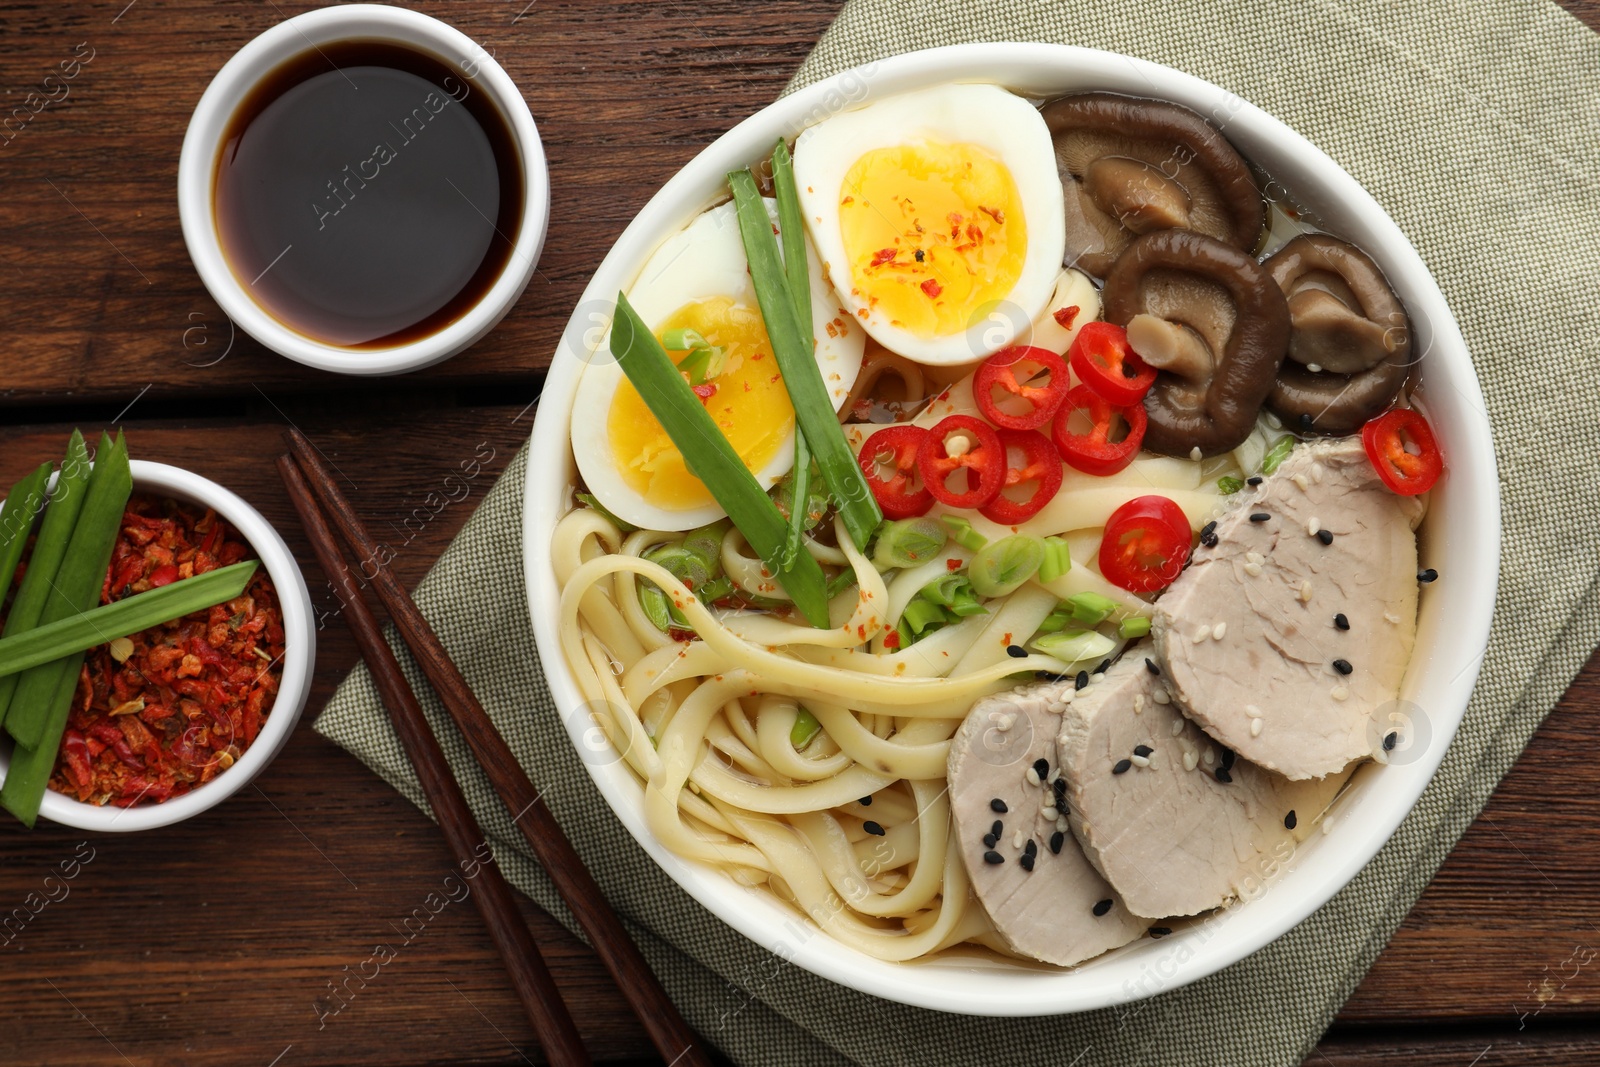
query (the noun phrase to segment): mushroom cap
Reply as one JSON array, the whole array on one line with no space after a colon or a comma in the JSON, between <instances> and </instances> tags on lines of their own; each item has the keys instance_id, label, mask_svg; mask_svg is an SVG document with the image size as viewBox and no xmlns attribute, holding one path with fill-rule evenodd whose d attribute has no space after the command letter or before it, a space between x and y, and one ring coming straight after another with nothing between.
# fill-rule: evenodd
<instances>
[{"instance_id":1,"label":"mushroom cap","mask_svg":"<svg viewBox=\"0 0 1600 1067\"><path fill-rule=\"evenodd\" d=\"M1288 354L1267 405L1296 429L1333 434L1349 434L1390 406L1403 385L1411 365L1411 336L1405 309L1376 264L1357 247L1326 234L1314 233L1294 238L1263 264L1286 296L1292 320Z\"/></svg>"},{"instance_id":2,"label":"mushroom cap","mask_svg":"<svg viewBox=\"0 0 1600 1067\"><path fill-rule=\"evenodd\" d=\"M1207 457L1235 449L1253 430L1263 402L1273 387L1289 341L1290 313L1282 292L1267 271L1247 252L1199 233L1171 228L1146 234L1131 241L1108 275L1102 293L1106 320L1129 327L1133 350L1161 372L1144 402L1149 418L1143 447L1163 455L1188 456L1196 446Z\"/></svg>"},{"instance_id":3,"label":"mushroom cap","mask_svg":"<svg viewBox=\"0 0 1600 1067\"><path fill-rule=\"evenodd\" d=\"M1104 93L1089 93L1060 98L1043 106L1041 113L1052 136L1065 197L1066 263L1103 278L1127 244L1138 235L1166 228L1189 228L1246 251L1254 248L1265 224L1265 206L1245 161L1218 130L1196 113L1177 104Z\"/></svg>"}]
</instances>

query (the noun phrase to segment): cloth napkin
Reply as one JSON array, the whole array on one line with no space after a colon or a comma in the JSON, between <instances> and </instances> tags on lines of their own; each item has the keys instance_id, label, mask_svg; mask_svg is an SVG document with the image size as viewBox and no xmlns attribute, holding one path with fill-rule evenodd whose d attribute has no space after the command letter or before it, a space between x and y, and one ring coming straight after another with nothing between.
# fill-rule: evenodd
<instances>
[{"instance_id":1,"label":"cloth napkin","mask_svg":"<svg viewBox=\"0 0 1600 1067\"><path fill-rule=\"evenodd\" d=\"M1325 0L1288 4L1249 0L852 0L799 71L795 86L900 51L967 41L1022 40L1083 44L1166 63L1215 82L1283 119L1333 156L1373 193L1415 243L1459 318L1483 384L1494 430L1503 493L1504 557L1490 648L1468 715L1433 782L1389 844L1349 886L1296 930L1237 965L1190 986L1126 1008L1041 1020L971 1019L902 1007L837 987L766 954L715 919L667 879L632 841L590 783L542 680L525 609L520 538L524 450L415 595L690 1021L737 1062L754 1065L1033 1064L1048 1062L1103 1067L1162 1064L1293 1065L1301 1062L1600 638L1600 522L1593 521L1600 492L1600 300L1600 123L1600 39L1547 0ZM317 729L348 748L421 807L425 804L365 670L354 671L317 722ZM402 649L409 673L511 881L570 926L567 914Z\"/></svg>"}]
</instances>

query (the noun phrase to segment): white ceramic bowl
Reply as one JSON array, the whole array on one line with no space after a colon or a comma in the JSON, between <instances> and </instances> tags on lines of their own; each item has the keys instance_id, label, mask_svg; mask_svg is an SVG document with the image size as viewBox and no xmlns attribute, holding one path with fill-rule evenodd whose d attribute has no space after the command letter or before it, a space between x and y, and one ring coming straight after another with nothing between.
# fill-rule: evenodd
<instances>
[{"instance_id":1,"label":"white ceramic bowl","mask_svg":"<svg viewBox=\"0 0 1600 1067\"><path fill-rule=\"evenodd\" d=\"M199 475L165 464L136 460L130 462L135 492L146 492L213 509L251 545L272 580L280 602L285 634L285 647L278 696L258 736L231 767L191 791L161 803L122 808L83 803L51 790L46 792L40 810L41 817L62 825L100 832L127 832L171 825L212 808L251 782L274 758L288 740L302 712L311 686L316 641L309 590L294 556L273 527L256 510L231 491ZM0 783L9 768L10 745L0 752Z\"/></svg>"},{"instance_id":2,"label":"white ceramic bowl","mask_svg":"<svg viewBox=\"0 0 1600 1067\"><path fill-rule=\"evenodd\" d=\"M519 89L487 50L453 27L419 12L376 4L354 4L319 9L285 20L252 39L225 64L202 95L188 126L179 161L178 202L184 240L202 282L231 321L271 350L300 363L343 374L369 376L398 374L437 363L462 351L486 335L512 307L531 279L544 243L549 217L549 182L546 160L537 129ZM260 80L285 61L316 46L342 40L375 40L407 45L434 55L487 93L505 119L513 137L524 178L524 197L516 241L501 276L473 307L444 329L412 342L384 349L350 349L319 342L277 321L252 298L223 257L214 215L213 174L222 136L236 107Z\"/></svg>"},{"instance_id":3,"label":"white ceramic bowl","mask_svg":"<svg viewBox=\"0 0 1600 1067\"><path fill-rule=\"evenodd\" d=\"M1409 720L1408 739L1387 765L1365 764L1333 810L1327 832L1314 834L1248 900L1204 920L1178 924L1169 938L1139 941L1065 971L970 954L901 965L870 958L840 944L766 893L739 887L719 872L670 853L648 830L641 810L642 788L619 760L597 759L583 700L563 659L556 630L558 591L547 553L554 524L567 507L575 470L550 463L530 464L524 525L526 577L533 624L546 676L575 744L603 795L638 842L680 886L723 921L782 958L844 986L901 1003L962 1014L1006 1016L1059 1015L1125 1003L1198 980L1258 950L1306 918L1355 876L1389 838L1432 777L1464 713L1485 649L1498 576L1499 540L1498 484L1487 415L1469 355L1442 295L1409 242L1376 202L1326 155L1281 122L1218 87L1170 68L1115 54L1056 45L979 44L911 53L842 73L777 101L718 139L671 179L635 218L600 265L571 321L548 379L533 434L533 455L552 457L567 454L571 403L585 356L603 332L609 307L656 246L722 193L725 173L765 157L777 136L790 136L836 110L895 93L950 81L991 81L1037 98L1100 89L1179 102L1213 119L1244 155L1260 164L1301 203L1376 258L1404 301L1414 325L1426 405L1449 464L1421 536L1422 559L1442 576L1422 593L1418 642L1395 714Z\"/></svg>"}]
</instances>

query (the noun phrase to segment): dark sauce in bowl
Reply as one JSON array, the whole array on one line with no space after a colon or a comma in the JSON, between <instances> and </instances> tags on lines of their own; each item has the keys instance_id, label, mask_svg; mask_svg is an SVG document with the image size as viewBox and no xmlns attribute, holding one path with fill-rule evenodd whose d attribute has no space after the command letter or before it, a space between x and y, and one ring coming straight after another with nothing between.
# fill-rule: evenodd
<instances>
[{"instance_id":1,"label":"dark sauce in bowl","mask_svg":"<svg viewBox=\"0 0 1600 1067\"><path fill-rule=\"evenodd\" d=\"M377 40L325 43L283 63L255 86L230 117L216 163L213 188L218 239L237 280L271 317L314 340L340 347L376 349L402 345L441 331L469 310L489 291L507 264L518 233L525 186L511 129L484 89L447 62L412 48Z\"/></svg>"}]
</instances>

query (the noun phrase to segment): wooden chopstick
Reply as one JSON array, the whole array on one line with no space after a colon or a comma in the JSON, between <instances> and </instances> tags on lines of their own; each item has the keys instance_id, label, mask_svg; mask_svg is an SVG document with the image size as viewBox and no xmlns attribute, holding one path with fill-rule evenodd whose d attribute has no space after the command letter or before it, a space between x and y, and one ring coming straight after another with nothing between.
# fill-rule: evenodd
<instances>
[{"instance_id":1,"label":"wooden chopstick","mask_svg":"<svg viewBox=\"0 0 1600 1067\"><path fill-rule=\"evenodd\" d=\"M532 783L431 627L388 565L375 566L369 579L413 655L472 750L519 829L666 1062L673 1067L712 1067L712 1060L660 984ZM387 559L344 497L312 444L293 426L285 435L318 501L359 559L376 561Z\"/></svg>"},{"instance_id":2,"label":"wooden chopstick","mask_svg":"<svg viewBox=\"0 0 1600 1067\"><path fill-rule=\"evenodd\" d=\"M277 461L280 473L323 570L343 602L343 616L358 643L391 720L461 870L477 885L472 897L498 949L518 995L550 1063L582 1067L592 1062L513 896L496 863L486 861L486 839L471 812L421 708L347 566L335 540L292 458L286 455Z\"/></svg>"}]
</instances>

